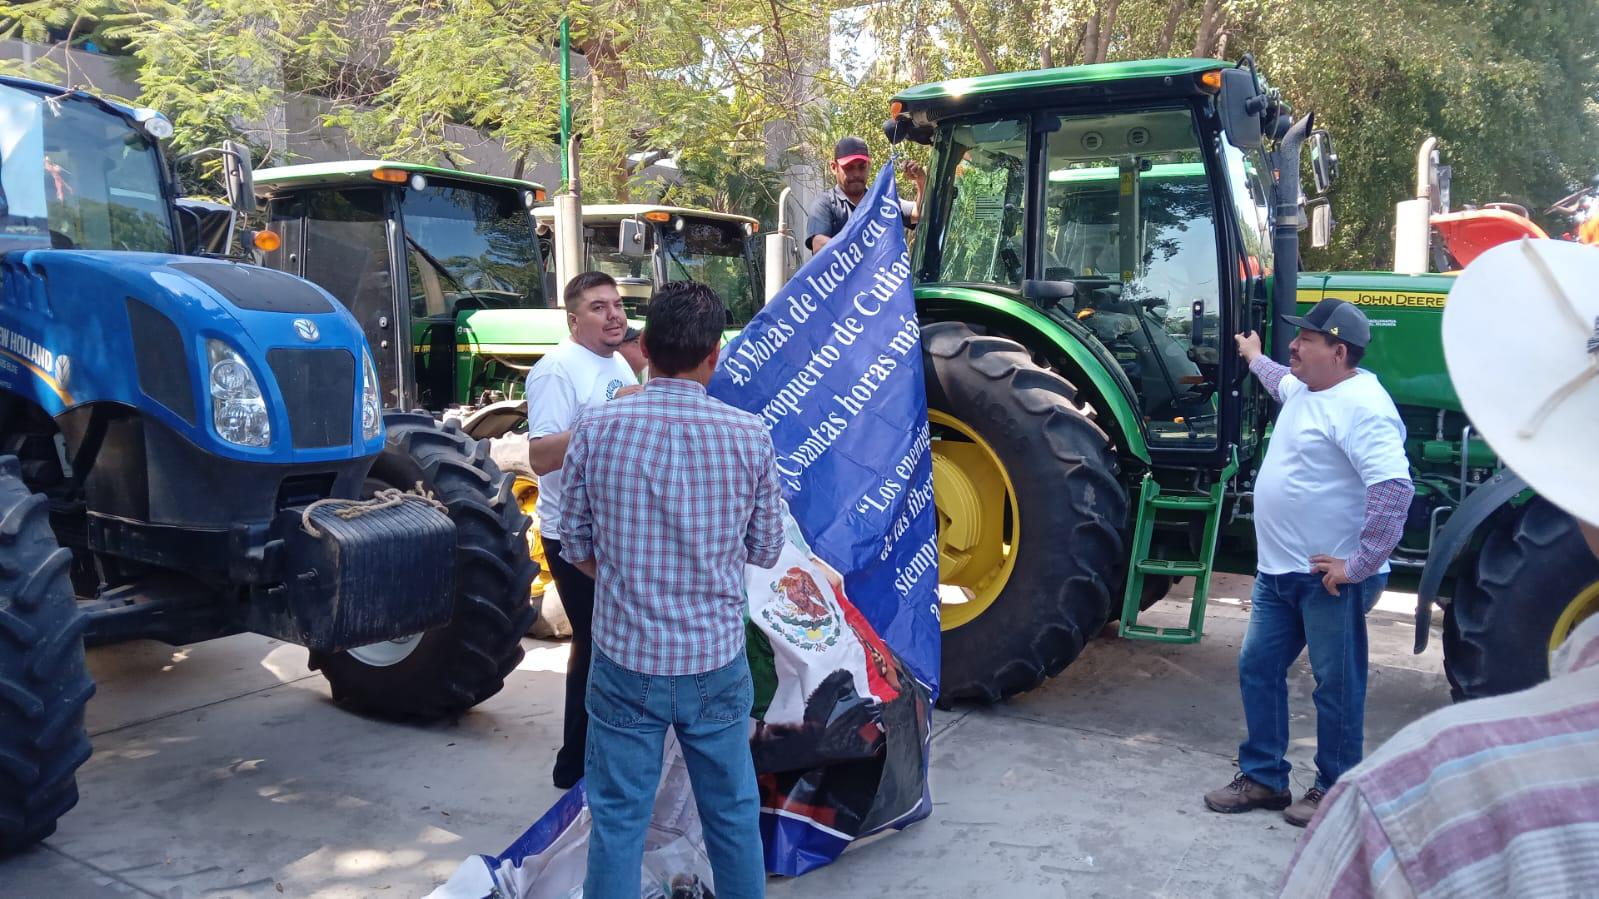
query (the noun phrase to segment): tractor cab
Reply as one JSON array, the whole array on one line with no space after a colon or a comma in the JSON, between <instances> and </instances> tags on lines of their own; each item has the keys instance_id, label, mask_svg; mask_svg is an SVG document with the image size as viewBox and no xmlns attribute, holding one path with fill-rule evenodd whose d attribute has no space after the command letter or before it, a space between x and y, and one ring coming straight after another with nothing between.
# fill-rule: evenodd
<instances>
[{"instance_id":1,"label":"tractor cab","mask_svg":"<svg viewBox=\"0 0 1599 899\"><path fill-rule=\"evenodd\" d=\"M1194 466L1223 463L1233 447L1249 448L1259 421L1249 389L1233 390L1244 372L1232 349L1232 335L1266 325L1267 277L1275 273L1270 185L1277 164L1266 151L1263 128L1288 129L1286 111L1250 70L1224 68L1213 60L1168 60L1023 73L915 88L896 97L890 136L933 144L933 160L915 264L920 296L939 310L952 309L977 290L1003 308L1049 319L1049 328L1071 334L1074 354L1104 379L1105 402L1126 406L1124 446L1146 445L1153 460Z\"/></svg>"},{"instance_id":2,"label":"tractor cab","mask_svg":"<svg viewBox=\"0 0 1599 899\"><path fill-rule=\"evenodd\" d=\"M639 204L583 206L584 269L603 271L615 277L630 317L643 318L655 285L673 280L693 280L710 285L729 307L730 327L737 328L748 322L762 306L763 287L752 243L759 222L746 216L677 207ZM542 240L552 241L555 216L551 206L535 210Z\"/></svg>"},{"instance_id":3,"label":"tractor cab","mask_svg":"<svg viewBox=\"0 0 1599 899\"><path fill-rule=\"evenodd\" d=\"M267 226L281 238L281 247L261 255L267 266L301 276L324 287L356 315L373 349L385 407L441 410L520 398L527 369L567 334L564 318L546 284L545 267L531 209L546 196L543 186L530 182L392 161L362 160L269 168L255 172L255 190L265 199Z\"/></svg>"}]
</instances>

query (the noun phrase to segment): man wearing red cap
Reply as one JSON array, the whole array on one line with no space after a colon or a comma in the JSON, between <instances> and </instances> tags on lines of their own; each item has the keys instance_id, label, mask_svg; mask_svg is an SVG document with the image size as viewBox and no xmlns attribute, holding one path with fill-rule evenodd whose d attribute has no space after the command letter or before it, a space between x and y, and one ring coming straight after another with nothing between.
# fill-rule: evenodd
<instances>
[{"instance_id":1,"label":"man wearing red cap","mask_svg":"<svg viewBox=\"0 0 1599 899\"><path fill-rule=\"evenodd\" d=\"M813 253L819 252L833 236L841 231L865 194L871 177L869 148L863 139L848 135L837 143L830 168L837 185L821 195L811 209L808 221L806 246ZM914 227L919 217L919 200L925 188L926 173L922 165L910 160L901 162L902 171L917 187L917 200L901 200L901 209L907 227Z\"/></svg>"}]
</instances>

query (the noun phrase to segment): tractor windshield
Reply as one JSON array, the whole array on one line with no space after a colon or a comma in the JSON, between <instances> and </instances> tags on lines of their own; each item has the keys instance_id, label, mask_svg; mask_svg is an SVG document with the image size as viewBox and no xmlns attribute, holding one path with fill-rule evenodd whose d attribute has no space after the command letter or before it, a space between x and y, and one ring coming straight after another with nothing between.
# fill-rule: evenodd
<instances>
[{"instance_id":1,"label":"tractor windshield","mask_svg":"<svg viewBox=\"0 0 1599 899\"><path fill-rule=\"evenodd\" d=\"M743 225L733 221L679 217L681 227L661 226L658 243L668 280L696 280L713 288L729 309L731 327L743 327L760 308L755 275Z\"/></svg>"},{"instance_id":2,"label":"tractor windshield","mask_svg":"<svg viewBox=\"0 0 1599 899\"><path fill-rule=\"evenodd\" d=\"M1024 277L1073 284L1074 298L1049 310L1083 325L1107 350L1131 381L1153 441L1166 448L1209 449L1217 444L1216 392L1220 358L1220 274L1214 201L1192 110L1182 107L1101 115L1049 116L1036 131L1024 117L945 126L931 204L944 220L923 252L920 274L922 282L966 283L1020 290ZM1028 189L1029 136L1041 134L1046 182L1042 190ZM1027 204L1040 198L1043 208L1031 216Z\"/></svg>"},{"instance_id":3,"label":"tractor windshield","mask_svg":"<svg viewBox=\"0 0 1599 899\"><path fill-rule=\"evenodd\" d=\"M761 307L760 287L742 222L675 214L671 221L646 229L646 242L642 248L620 250L621 226L617 221L585 224L586 267L608 273L618 280L629 315L641 316L647 307L647 298L656 280L664 275L664 280L694 280L711 286L730 310L730 327L743 327Z\"/></svg>"},{"instance_id":4,"label":"tractor windshield","mask_svg":"<svg viewBox=\"0 0 1599 899\"><path fill-rule=\"evenodd\" d=\"M131 122L91 101L71 96L47 98L30 91L0 86L0 167L8 207L3 219L7 232L19 227L34 231L47 230L50 245L57 248L163 252L174 252L175 243L158 147Z\"/></svg>"},{"instance_id":5,"label":"tractor windshield","mask_svg":"<svg viewBox=\"0 0 1599 899\"><path fill-rule=\"evenodd\" d=\"M551 308L543 290L543 269L533 223L519 192L514 189L435 181L422 190L403 190L402 208L413 315L422 318L473 308Z\"/></svg>"}]
</instances>

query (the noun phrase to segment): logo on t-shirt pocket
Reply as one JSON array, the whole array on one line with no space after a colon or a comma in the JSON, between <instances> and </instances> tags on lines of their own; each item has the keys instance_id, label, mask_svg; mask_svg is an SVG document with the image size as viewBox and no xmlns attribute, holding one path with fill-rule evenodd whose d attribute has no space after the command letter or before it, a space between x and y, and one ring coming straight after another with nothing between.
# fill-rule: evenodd
<instances>
[{"instance_id":1,"label":"logo on t-shirt pocket","mask_svg":"<svg viewBox=\"0 0 1599 899\"><path fill-rule=\"evenodd\" d=\"M623 387L623 381L619 379L614 379L607 384L605 394L607 401L614 399L616 394Z\"/></svg>"}]
</instances>

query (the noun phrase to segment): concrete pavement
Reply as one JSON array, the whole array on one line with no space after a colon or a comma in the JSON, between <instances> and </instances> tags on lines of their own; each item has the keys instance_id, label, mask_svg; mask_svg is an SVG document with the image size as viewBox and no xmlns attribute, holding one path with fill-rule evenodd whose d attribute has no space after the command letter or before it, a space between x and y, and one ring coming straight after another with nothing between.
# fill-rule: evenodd
<instances>
[{"instance_id":1,"label":"concrete pavement","mask_svg":"<svg viewBox=\"0 0 1599 899\"><path fill-rule=\"evenodd\" d=\"M96 754L80 773L82 800L45 846L0 864L0 893L9 896L412 896L426 893L470 853L497 853L558 797L548 778L559 736L564 645L530 640L528 658L504 691L453 725L403 726L364 719L333 707L321 677L305 668L305 651L264 638L241 636L180 649L144 642L90 651L99 691L89 710ZM1242 727L1234 664L1245 621L1249 578L1217 577L1203 644L1165 647L1101 637L1067 672L1038 690L993 709L963 707L937 714L932 773L935 810L930 820L852 848L837 864L793 881L771 882L773 896L1040 896L1270 896L1300 833L1269 812L1224 817L1204 811L1199 794L1230 779ZM1436 641L1425 655L1410 655L1409 595L1391 593L1370 617L1372 656L1367 735L1369 747L1449 698ZM1291 677L1296 793L1311 784L1314 731L1310 673L1302 659ZM1153 610L1159 624L1186 619L1186 601L1176 597Z\"/></svg>"}]
</instances>

